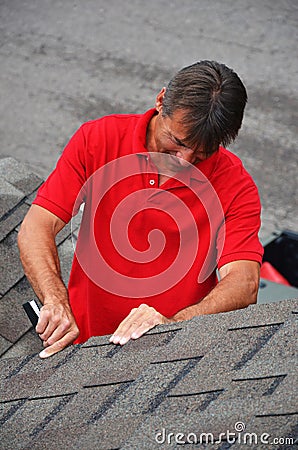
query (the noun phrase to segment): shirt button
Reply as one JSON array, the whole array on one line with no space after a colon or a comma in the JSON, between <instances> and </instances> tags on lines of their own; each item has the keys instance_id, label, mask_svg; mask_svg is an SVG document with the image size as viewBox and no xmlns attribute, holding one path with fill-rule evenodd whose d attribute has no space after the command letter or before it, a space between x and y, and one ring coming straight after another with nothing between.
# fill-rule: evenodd
<instances>
[{"instance_id":1,"label":"shirt button","mask_svg":"<svg viewBox=\"0 0 298 450\"><path fill-rule=\"evenodd\" d=\"M155 184L155 180L153 179L152 178L149 182L149 184L153 186Z\"/></svg>"}]
</instances>

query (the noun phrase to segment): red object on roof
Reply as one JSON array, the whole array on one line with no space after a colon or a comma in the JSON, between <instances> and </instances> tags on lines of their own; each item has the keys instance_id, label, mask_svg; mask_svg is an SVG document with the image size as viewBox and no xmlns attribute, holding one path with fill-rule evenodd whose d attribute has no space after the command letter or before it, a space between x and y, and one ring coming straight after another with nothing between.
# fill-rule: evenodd
<instances>
[{"instance_id":1,"label":"red object on roof","mask_svg":"<svg viewBox=\"0 0 298 450\"><path fill-rule=\"evenodd\" d=\"M266 261L262 264L260 272L260 277L270 281L282 284L289 286L291 286L287 279L276 270L270 263Z\"/></svg>"}]
</instances>

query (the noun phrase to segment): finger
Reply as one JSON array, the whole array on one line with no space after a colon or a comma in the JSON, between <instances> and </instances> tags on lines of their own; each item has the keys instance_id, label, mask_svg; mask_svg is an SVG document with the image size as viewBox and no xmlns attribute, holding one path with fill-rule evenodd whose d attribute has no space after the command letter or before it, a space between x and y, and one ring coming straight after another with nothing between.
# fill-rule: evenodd
<instances>
[{"instance_id":1,"label":"finger","mask_svg":"<svg viewBox=\"0 0 298 450\"><path fill-rule=\"evenodd\" d=\"M134 323L137 324L139 323L139 317L137 317L141 314L139 313L137 308L133 308L125 319L120 323L118 327L113 334L110 339L110 343L111 342L115 344L118 344L122 336L127 333L130 328Z\"/></svg>"},{"instance_id":2,"label":"finger","mask_svg":"<svg viewBox=\"0 0 298 450\"><path fill-rule=\"evenodd\" d=\"M61 315L56 314L51 317L48 326L43 334L39 336L45 341L49 341L51 346L51 344L55 341L60 339L66 332L71 330L72 326L71 328L72 323L69 317L63 316L65 317L61 317Z\"/></svg>"},{"instance_id":3,"label":"finger","mask_svg":"<svg viewBox=\"0 0 298 450\"><path fill-rule=\"evenodd\" d=\"M166 323L167 319L153 308L150 308L145 316L144 320L140 323L140 325L131 332L130 337L132 339L136 339L140 337L148 331L153 328L159 324L164 323Z\"/></svg>"},{"instance_id":4,"label":"finger","mask_svg":"<svg viewBox=\"0 0 298 450\"><path fill-rule=\"evenodd\" d=\"M145 316L151 308L146 304L142 304L135 308L131 309L130 313L125 317L118 327L114 334L120 329L124 328L124 326L131 323L132 321L132 319L136 321L138 321L141 317Z\"/></svg>"},{"instance_id":5,"label":"finger","mask_svg":"<svg viewBox=\"0 0 298 450\"><path fill-rule=\"evenodd\" d=\"M110 339L110 342L122 345L129 341L131 335L146 319L148 312L141 309L136 309L131 313L121 322L119 326Z\"/></svg>"},{"instance_id":6,"label":"finger","mask_svg":"<svg viewBox=\"0 0 298 450\"><path fill-rule=\"evenodd\" d=\"M52 333L56 327L56 324L58 324L60 319L59 315L56 310L47 306L43 306L40 311L40 316L36 327L36 331L40 336L43 340L46 340L51 333L52 335Z\"/></svg>"},{"instance_id":7,"label":"finger","mask_svg":"<svg viewBox=\"0 0 298 450\"><path fill-rule=\"evenodd\" d=\"M123 345L127 343L132 337L133 333L137 333L135 338L140 336L153 327L162 321L161 318L162 316L153 308L145 304L142 304L135 310L133 314L129 314L125 320L121 323L111 338L110 337L110 342L117 344Z\"/></svg>"},{"instance_id":8,"label":"finger","mask_svg":"<svg viewBox=\"0 0 298 450\"><path fill-rule=\"evenodd\" d=\"M135 331L136 330L140 328L140 324L143 322L134 322L130 324L130 325L126 330L120 333L115 336L114 337L112 341L114 343L122 345L126 344L131 338L132 335Z\"/></svg>"},{"instance_id":9,"label":"finger","mask_svg":"<svg viewBox=\"0 0 298 450\"><path fill-rule=\"evenodd\" d=\"M119 325L117 329L115 330L114 334L118 333L119 331L120 330L124 328L125 326L131 322L131 318L135 316L136 315L138 310L137 308L133 308L130 312L122 321Z\"/></svg>"},{"instance_id":10,"label":"finger","mask_svg":"<svg viewBox=\"0 0 298 450\"><path fill-rule=\"evenodd\" d=\"M148 331L153 328L160 323L162 322L156 318L151 318L148 320L144 320L137 323L136 322L132 323L130 327L125 334L124 334L120 337L118 337L119 342L117 342L121 345L127 344L126 343L131 339L136 339L140 337Z\"/></svg>"},{"instance_id":11,"label":"finger","mask_svg":"<svg viewBox=\"0 0 298 450\"><path fill-rule=\"evenodd\" d=\"M40 338L44 341L48 341L51 337L57 328L62 327L60 328L66 330L70 328L71 323L70 318L66 316L64 312L56 308L50 309L43 309L41 317L42 321L42 325L43 331L39 333ZM40 329L36 327L36 331ZM47 325L44 327L44 323ZM61 337L63 336L59 336L59 338Z\"/></svg>"},{"instance_id":12,"label":"finger","mask_svg":"<svg viewBox=\"0 0 298 450\"><path fill-rule=\"evenodd\" d=\"M64 337L65 335L71 331L70 328L70 323L69 321L65 321L57 326L54 330L52 334L47 338L49 339L45 339L45 343L49 346L53 345L56 341L58 341Z\"/></svg>"},{"instance_id":13,"label":"finger","mask_svg":"<svg viewBox=\"0 0 298 450\"><path fill-rule=\"evenodd\" d=\"M40 334L44 333L45 330L48 325L49 321L49 314L47 310L43 310L42 307L40 311L40 316L37 324L35 329L38 334Z\"/></svg>"},{"instance_id":14,"label":"finger","mask_svg":"<svg viewBox=\"0 0 298 450\"><path fill-rule=\"evenodd\" d=\"M111 342L115 344L120 344L122 345L127 342L130 335L133 331L139 327L139 322L133 321L135 322L130 323L126 323L125 326L118 327L118 328L112 336L111 335L110 342Z\"/></svg>"},{"instance_id":15,"label":"finger","mask_svg":"<svg viewBox=\"0 0 298 450\"><path fill-rule=\"evenodd\" d=\"M44 359L45 358L49 357L59 352L72 343L76 337L76 335L72 332L70 332L61 339L43 350L39 353L40 358Z\"/></svg>"},{"instance_id":16,"label":"finger","mask_svg":"<svg viewBox=\"0 0 298 450\"><path fill-rule=\"evenodd\" d=\"M131 335L131 339L137 339L147 332L148 331L156 326L156 325L161 322L157 322L157 323L145 321L139 327L133 331Z\"/></svg>"},{"instance_id":17,"label":"finger","mask_svg":"<svg viewBox=\"0 0 298 450\"><path fill-rule=\"evenodd\" d=\"M139 328L134 331L131 336L132 339L136 339L138 338L151 329L160 324L167 323L171 322L166 318L166 317L154 310L153 315L148 318L148 320L143 321Z\"/></svg>"},{"instance_id":18,"label":"finger","mask_svg":"<svg viewBox=\"0 0 298 450\"><path fill-rule=\"evenodd\" d=\"M44 341L48 341L48 340L59 326L60 325L59 322L58 318L53 317L49 317L49 320L47 326L43 332L39 334L40 338ZM68 325L69 327L69 323L68 321Z\"/></svg>"}]
</instances>

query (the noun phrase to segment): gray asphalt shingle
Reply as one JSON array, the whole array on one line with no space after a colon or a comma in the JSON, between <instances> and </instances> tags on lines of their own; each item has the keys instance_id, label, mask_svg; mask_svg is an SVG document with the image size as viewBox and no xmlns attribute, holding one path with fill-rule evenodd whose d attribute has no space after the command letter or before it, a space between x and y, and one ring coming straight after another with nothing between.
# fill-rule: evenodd
<instances>
[{"instance_id":1,"label":"gray asphalt shingle","mask_svg":"<svg viewBox=\"0 0 298 450\"><path fill-rule=\"evenodd\" d=\"M246 425L247 431L257 433L267 432L274 436L292 437L292 430L297 420L295 363L296 351L294 343L294 332L296 328L296 315L291 312L297 308L297 300L292 300L268 305L254 305L245 310L222 314L223 328L211 330L212 318L215 322L221 317L215 316L198 317L183 323L164 326L153 330L142 339L120 347L109 344L107 336L90 339L86 344L69 348L48 360L40 360L37 355L1 360L1 398L4 409L2 431L3 441L20 449L20 433L24 447L38 448L42 441L47 448L57 448L59 441L61 448L157 448L155 437L163 428L175 432L212 433L216 436L228 429L233 430L236 423L240 421ZM183 345L186 334L194 342L209 342L211 345L195 345L190 356L190 347ZM247 314L245 326L234 326L236 320ZM268 325L264 323L264 310L270 318ZM211 343L210 334L216 337ZM255 324L260 313L259 325ZM274 320L273 308L278 320ZM204 327L204 319L210 324ZM267 428L261 429L265 422ZM19 431L15 434L15 425ZM173 441L170 447L175 448Z\"/></svg>"},{"instance_id":2,"label":"gray asphalt shingle","mask_svg":"<svg viewBox=\"0 0 298 450\"><path fill-rule=\"evenodd\" d=\"M23 164L18 162L13 158L9 157L7 158L0 159L0 177L5 180L11 185L23 193L23 196L28 196L42 184L43 180Z\"/></svg>"},{"instance_id":3,"label":"gray asphalt shingle","mask_svg":"<svg viewBox=\"0 0 298 450\"><path fill-rule=\"evenodd\" d=\"M11 184L6 181L5 179L1 178L0 179L0 216L5 218L9 211L16 207L24 198L24 193L17 189Z\"/></svg>"}]
</instances>

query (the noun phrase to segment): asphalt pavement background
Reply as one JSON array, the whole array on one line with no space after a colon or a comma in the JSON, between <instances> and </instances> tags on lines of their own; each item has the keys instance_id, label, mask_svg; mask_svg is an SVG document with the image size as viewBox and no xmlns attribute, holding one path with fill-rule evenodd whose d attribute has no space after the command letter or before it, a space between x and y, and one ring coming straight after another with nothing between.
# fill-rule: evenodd
<instances>
[{"instance_id":1,"label":"asphalt pavement background","mask_svg":"<svg viewBox=\"0 0 298 450\"><path fill-rule=\"evenodd\" d=\"M153 106L156 94L180 68L201 59L214 59L225 63L238 73L247 87L249 98L243 128L236 142L230 148L241 158L259 187L263 208L261 237L274 230L286 228L298 231L297 214L297 121L298 101L297 86L298 0L166 0L162 1L120 0L0 0L0 157L11 156L30 165L39 176L46 177L53 168L65 144L82 122L111 113L141 112Z\"/></svg>"}]
</instances>

